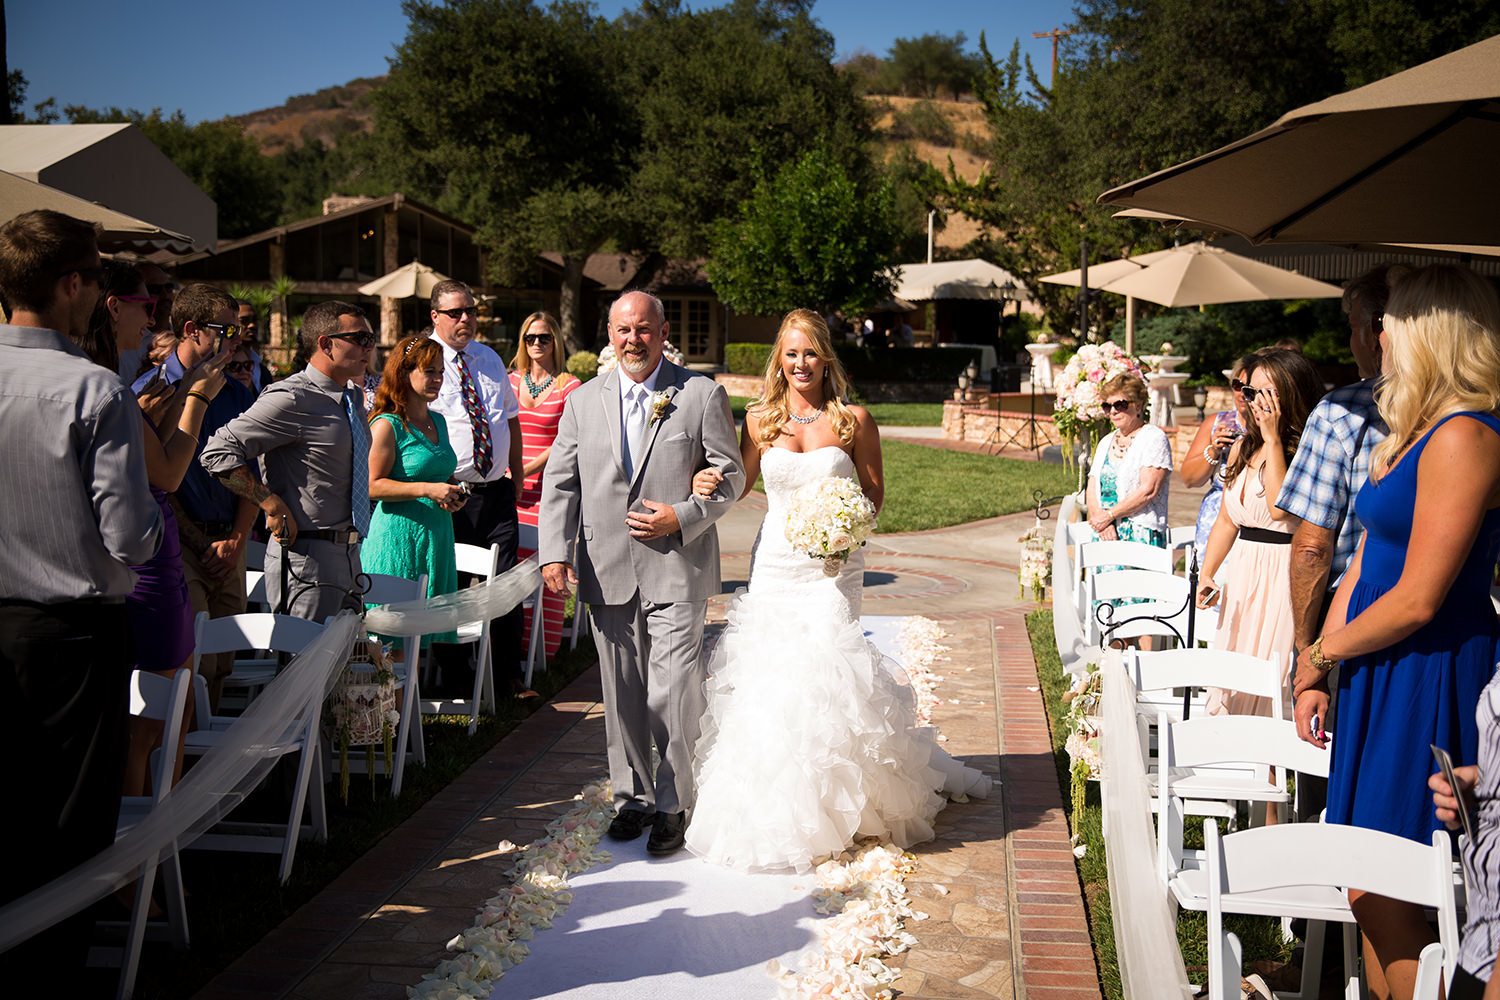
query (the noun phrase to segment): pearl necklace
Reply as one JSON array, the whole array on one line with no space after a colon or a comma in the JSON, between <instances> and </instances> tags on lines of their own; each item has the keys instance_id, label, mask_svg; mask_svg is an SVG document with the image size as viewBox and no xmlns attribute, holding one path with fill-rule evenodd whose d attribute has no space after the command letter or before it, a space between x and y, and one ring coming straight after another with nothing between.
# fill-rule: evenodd
<instances>
[{"instance_id":1,"label":"pearl necklace","mask_svg":"<svg viewBox=\"0 0 1500 1000\"><path fill-rule=\"evenodd\" d=\"M530 395L535 398L545 391L553 382L556 378L555 374L548 377L539 384L533 382L530 376L529 372L523 374L523 381Z\"/></svg>"},{"instance_id":2,"label":"pearl necklace","mask_svg":"<svg viewBox=\"0 0 1500 1000\"><path fill-rule=\"evenodd\" d=\"M821 408L809 416L799 416L789 410L788 415L789 419L799 424L806 425L813 423L823 415L825 409Z\"/></svg>"}]
</instances>

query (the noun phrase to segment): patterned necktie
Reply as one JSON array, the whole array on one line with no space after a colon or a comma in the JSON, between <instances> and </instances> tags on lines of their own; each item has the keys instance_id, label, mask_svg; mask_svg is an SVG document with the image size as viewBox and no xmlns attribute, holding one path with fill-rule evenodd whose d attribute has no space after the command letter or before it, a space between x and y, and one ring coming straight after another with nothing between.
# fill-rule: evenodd
<instances>
[{"instance_id":1,"label":"patterned necktie","mask_svg":"<svg viewBox=\"0 0 1500 1000\"><path fill-rule=\"evenodd\" d=\"M464 353L460 350L455 357L456 365L459 370L462 401L470 422L473 436L473 466L480 476L487 478L493 466L493 454L488 417L483 403L479 396L467 365Z\"/></svg>"},{"instance_id":2,"label":"patterned necktie","mask_svg":"<svg viewBox=\"0 0 1500 1000\"><path fill-rule=\"evenodd\" d=\"M361 409L356 399L355 390L345 389L344 394L345 410L351 433L351 519L362 538L368 536L371 519L371 509L369 496L368 463L369 440Z\"/></svg>"},{"instance_id":3,"label":"patterned necktie","mask_svg":"<svg viewBox=\"0 0 1500 1000\"><path fill-rule=\"evenodd\" d=\"M637 383L628 391L624 422L625 443L624 462L628 479L633 479L635 470L641 457L646 427L646 409L645 404L646 390Z\"/></svg>"}]
</instances>

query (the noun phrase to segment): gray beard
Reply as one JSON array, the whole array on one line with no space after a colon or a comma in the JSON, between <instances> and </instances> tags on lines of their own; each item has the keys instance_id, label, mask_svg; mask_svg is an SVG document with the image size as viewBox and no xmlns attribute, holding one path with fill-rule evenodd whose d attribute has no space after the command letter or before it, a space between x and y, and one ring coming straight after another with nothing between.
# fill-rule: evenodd
<instances>
[{"instance_id":1,"label":"gray beard","mask_svg":"<svg viewBox=\"0 0 1500 1000\"><path fill-rule=\"evenodd\" d=\"M622 352L620 355L620 365L629 372L636 373L644 372L649 370L650 360L649 354L642 355L637 361L633 355L627 354Z\"/></svg>"}]
</instances>

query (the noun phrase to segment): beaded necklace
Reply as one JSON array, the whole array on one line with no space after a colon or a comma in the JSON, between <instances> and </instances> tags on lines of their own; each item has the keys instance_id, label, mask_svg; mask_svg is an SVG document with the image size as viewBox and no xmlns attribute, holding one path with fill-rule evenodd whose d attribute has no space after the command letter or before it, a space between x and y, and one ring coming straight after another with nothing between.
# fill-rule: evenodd
<instances>
[{"instance_id":1,"label":"beaded necklace","mask_svg":"<svg viewBox=\"0 0 1500 1000\"><path fill-rule=\"evenodd\" d=\"M529 394L535 399L542 393L553 383L557 376L555 374L548 377L539 384L534 382L531 378L529 371L523 374L523 381Z\"/></svg>"}]
</instances>

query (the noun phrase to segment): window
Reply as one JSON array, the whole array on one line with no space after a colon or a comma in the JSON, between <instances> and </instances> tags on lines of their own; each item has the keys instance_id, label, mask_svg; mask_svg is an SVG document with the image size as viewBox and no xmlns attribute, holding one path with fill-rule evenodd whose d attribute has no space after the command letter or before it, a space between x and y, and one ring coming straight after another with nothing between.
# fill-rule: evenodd
<instances>
[{"instance_id":1,"label":"window","mask_svg":"<svg viewBox=\"0 0 1500 1000\"><path fill-rule=\"evenodd\" d=\"M682 350L687 361L712 361L711 335L712 329L712 305L707 299L674 299L663 300L666 319L670 327L670 338L677 347Z\"/></svg>"}]
</instances>

